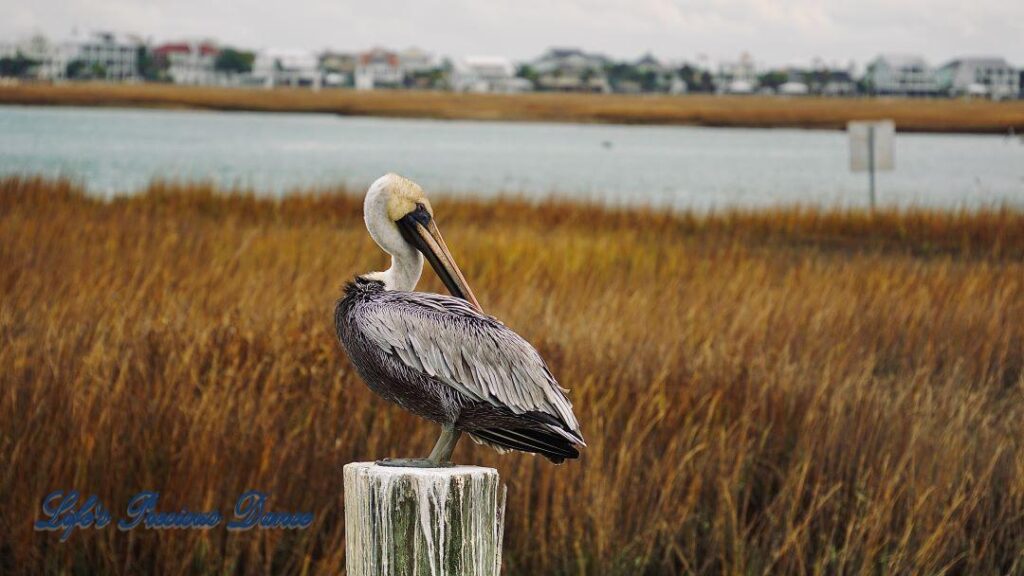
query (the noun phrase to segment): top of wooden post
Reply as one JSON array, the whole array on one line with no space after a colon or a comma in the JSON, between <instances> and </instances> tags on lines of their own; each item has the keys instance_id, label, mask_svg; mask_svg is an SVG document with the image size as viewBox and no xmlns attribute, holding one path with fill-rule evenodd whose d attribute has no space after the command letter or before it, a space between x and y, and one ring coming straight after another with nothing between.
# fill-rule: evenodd
<instances>
[{"instance_id":1,"label":"top of wooden post","mask_svg":"<svg viewBox=\"0 0 1024 576\"><path fill-rule=\"evenodd\" d=\"M455 466L444 468L425 468L381 466L371 462L356 462L344 466L347 573L353 576L388 574L410 574L462 576L491 576L500 573L505 491L496 469L475 466Z\"/></svg>"},{"instance_id":2,"label":"top of wooden post","mask_svg":"<svg viewBox=\"0 0 1024 576\"><path fill-rule=\"evenodd\" d=\"M344 466L344 474L355 473L371 473L376 476L431 477L429 478L445 477L449 478L457 476L481 476L498 475L497 469L471 465L459 465L447 467L430 468L384 466L379 465L374 462L352 462Z\"/></svg>"}]
</instances>

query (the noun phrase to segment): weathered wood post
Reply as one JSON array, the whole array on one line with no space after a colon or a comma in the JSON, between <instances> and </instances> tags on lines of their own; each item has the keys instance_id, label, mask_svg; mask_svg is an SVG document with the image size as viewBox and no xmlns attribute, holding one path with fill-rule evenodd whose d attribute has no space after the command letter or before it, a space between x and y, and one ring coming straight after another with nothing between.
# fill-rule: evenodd
<instances>
[{"instance_id":1,"label":"weathered wood post","mask_svg":"<svg viewBox=\"0 0 1024 576\"><path fill-rule=\"evenodd\" d=\"M344 469L347 574L351 576L394 575L469 576L497 575L500 571L505 499L506 491L495 469L472 466L459 466L447 468L421 468L387 467L365 462L347 464Z\"/></svg>"}]
</instances>

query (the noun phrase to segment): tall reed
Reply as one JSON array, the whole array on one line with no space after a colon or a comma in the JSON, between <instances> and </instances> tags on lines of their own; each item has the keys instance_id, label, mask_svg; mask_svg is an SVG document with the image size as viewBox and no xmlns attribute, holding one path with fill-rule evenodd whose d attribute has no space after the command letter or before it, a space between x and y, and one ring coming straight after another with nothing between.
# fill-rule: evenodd
<instances>
[{"instance_id":1,"label":"tall reed","mask_svg":"<svg viewBox=\"0 0 1024 576\"><path fill-rule=\"evenodd\" d=\"M505 565L508 574L766 573L999 574L1024 572L1024 214L1010 210L967 212L896 211L877 214L791 209L699 215L610 210L564 203L445 201L433 202L441 227L484 307L534 343L570 394L589 444L581 459L558 467L526 455L501 456L467 442L458 447L456 460L497 467L509 485ZM345 564L340 466L349 461L423 454L436 436L435 428L374 397L357 377L333 336L331 312L344 280L387 263L362 228L359 196L340 190L271 201L206 186L155 184L133 197L104 202L86 197L75 184L34 178L6 178L0 189L0 573L338 573ZM78 530L66 542L32 529L45 493L70 488L97 495L119 516L132 493L159 490L162 510L217 508L227 514L240 492L254 488L268 492L272 509L313 511L316 522L306 531ZM428 271L420 289L444 289Z\"/></svg>"}]
</instances>

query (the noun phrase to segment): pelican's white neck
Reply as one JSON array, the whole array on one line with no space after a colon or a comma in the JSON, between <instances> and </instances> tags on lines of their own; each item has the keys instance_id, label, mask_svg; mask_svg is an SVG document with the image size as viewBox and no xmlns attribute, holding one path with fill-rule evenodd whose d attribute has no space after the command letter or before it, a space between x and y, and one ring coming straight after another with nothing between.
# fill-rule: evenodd
<instances>
[{"instance_id":1,"label":"pelican's white neck","mask_svg":"<svg viewBox=\"0 0 1024 576\"><path fill-rule=\"evenodd\" d=\"M412 258L402 256L392 255L391 265L387 270L379 272L371 272L363 275L364 278L383 282L386 290L409 291L414 291L422 272L424 258L415 250Z\"/></svg>"},{"instance_id":2,"label":"pelican's white neck","mask_svg":"<svg viewBox=\"0 0 1024 576\"><path fill-rule=\"evenodd\" d=\"M383 281L386 290L413 291L423 270L423 256L405 240L394 221L390 218L388 205L391 194L389 190L397 176L389 175L377 180L370 188L364 200L364 219L368 232L381 249L391 255L391 268L382 272L372 272L362 276L368 279Z\"/></svg>"}]
</instances>

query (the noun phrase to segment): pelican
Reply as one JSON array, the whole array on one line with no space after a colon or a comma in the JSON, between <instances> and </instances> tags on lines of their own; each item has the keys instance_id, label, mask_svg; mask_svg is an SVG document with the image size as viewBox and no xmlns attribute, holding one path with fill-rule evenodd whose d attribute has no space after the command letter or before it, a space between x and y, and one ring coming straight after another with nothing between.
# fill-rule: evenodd
<instances>
[{"instance_id":1,"label":"pelican","mask_svg":"<svg viewBox=\"0 0 1024 576\"><path fill-rule=\"evenodd\" d=\"M364 199L364 221L371 237L392 259L388 270L359 275L346 285L335 311L336 334L362 379L376 394L408 411L441 425L441 435L427 458L384 459L377 464L396 466L429 467L451 466L451 455L463 431L476 441L502 453L514 450L539 454L556 463L579 456L578 446L586 446L571 404L538 352L524 339L495 318L484 313L439 232L430 203L417 183L392 173L375 180ZM453 296L413 291L422 273L424 256Z\"/></svg>"}]
</instances>

